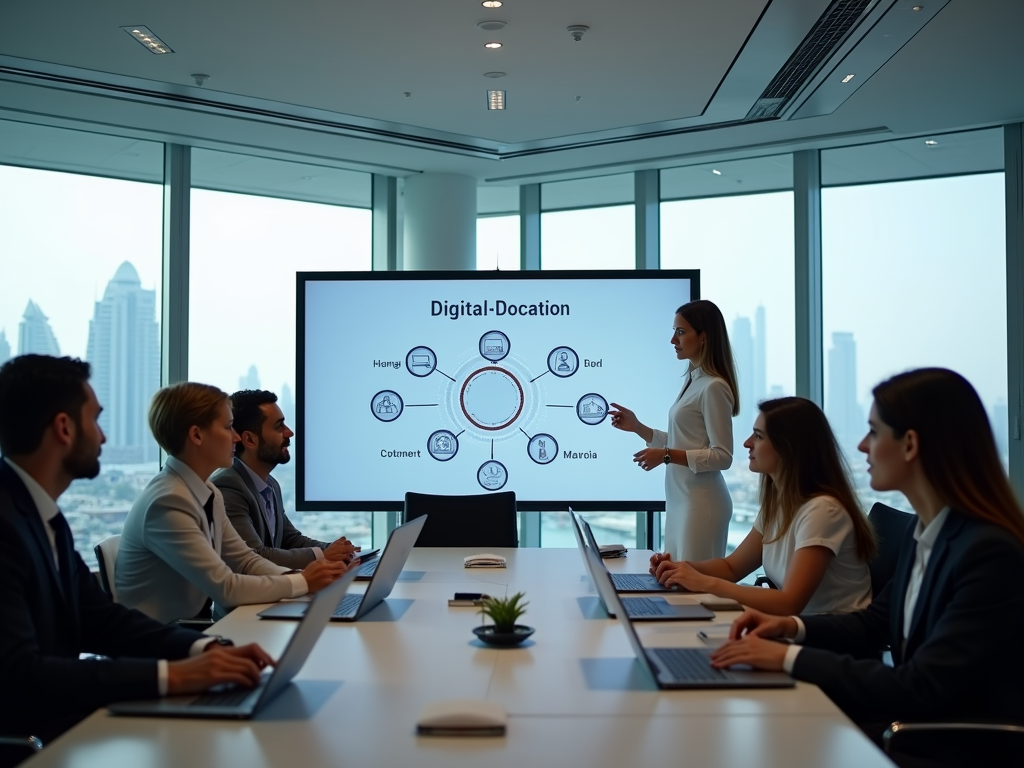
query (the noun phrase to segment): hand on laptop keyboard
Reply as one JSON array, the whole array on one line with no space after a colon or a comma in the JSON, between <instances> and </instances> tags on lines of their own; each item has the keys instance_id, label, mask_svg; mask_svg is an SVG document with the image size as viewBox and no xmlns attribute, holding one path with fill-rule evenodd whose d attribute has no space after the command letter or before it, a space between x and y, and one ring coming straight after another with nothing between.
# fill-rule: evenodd
<instances>
[{"instance_id":1,"label":"hand on laptop keyboard","mask_svg":"<svg viewBox=\"0 0 1024 768\"><path fill-rule=\"evenodd\" d=\"M229 684L250 688L259 683L263 668L275 665L274 660L256 643L238 647L228 647L210 643L204 652L195 657L168 663L167 694L199 693L217 685Z\"/></svg>"}]
</instances>

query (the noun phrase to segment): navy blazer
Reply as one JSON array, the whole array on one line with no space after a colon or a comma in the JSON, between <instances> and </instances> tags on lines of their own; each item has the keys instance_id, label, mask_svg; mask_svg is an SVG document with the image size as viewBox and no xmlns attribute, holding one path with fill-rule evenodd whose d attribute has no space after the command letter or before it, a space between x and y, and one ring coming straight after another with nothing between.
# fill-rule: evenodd
<instances>
[{"instance_id":1,"label":"navy blazer","mask_svg":"<svg viewBox=\"0 0 1024 768\"><path fill-rule=\"evenodd\" d=\"M101 706L115 701L158 697L157 659L178 659L187 657L193 643L202 637L200 633L163 624L113 602L101 588L78 553L74 552L74 590L65 596L44 525L29 492L16 472L0 459L0 725L4 732L52 738ZM80 652L112 657L107 659L80 661Z\"/></svg>"},{"instance_id":2,"label":"navy blazer","mask_svg":"<svg viewBox=\"0 0 1024 768\"><path fill-rule=\"evenodd\" d=\"M1005 529L951 510L935 543L921 585L905 647L903 636L905 595L915 555L914 526L908 526L894 578L868 608L847 615L805 616L806 638L794 665L794 677L819 685L829 697L853 719L861 722L924 721L979 721L1024 723L1024 656L1020 651L1024 628L1024 590L1020 587L1024 569L1024 545ZM890 668L877 660L880 650L891 646L894 666Z\"/></svg>"}]
</instances>

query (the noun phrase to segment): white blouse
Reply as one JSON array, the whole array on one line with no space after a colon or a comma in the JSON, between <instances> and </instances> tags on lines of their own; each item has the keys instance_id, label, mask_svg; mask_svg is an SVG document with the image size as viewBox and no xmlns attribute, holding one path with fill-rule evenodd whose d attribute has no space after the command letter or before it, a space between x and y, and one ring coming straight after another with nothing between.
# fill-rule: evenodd
<instances>
[{"instance_id":1,"label":"white blouse","mask_svg":"<svg viewBox=\"0 0 1024 768\"><path fill-rule=\"evenodd\" d=\"M831 559L820 584L801 613L815 614L852 612L867 607L872 599L870 576L867 564L858 557L852 519L834 497L818 496L801 505L787 532L779 539L763 546L763 563L766 575L779 587L783 585L796 551L808 546L825 546L836 555ZM762 517L759 513L752 527L766 539L771 537L764 534Z\"/></svg>"}]
</instances>

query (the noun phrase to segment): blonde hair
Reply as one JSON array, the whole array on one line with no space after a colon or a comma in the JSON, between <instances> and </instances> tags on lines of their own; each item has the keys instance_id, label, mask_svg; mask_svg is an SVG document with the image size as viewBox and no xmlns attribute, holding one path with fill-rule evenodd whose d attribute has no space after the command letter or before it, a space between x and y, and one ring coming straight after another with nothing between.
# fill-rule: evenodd
<instances>
[{"instance_id":1,"label":"blonde hair","mask_svg":"<svg viewBox=\"0 0 1024 768\"><path fill-rule=\"evenodd\" d=\"M206 429L220 414L221 408L229 399L227 393L212 385L190 382L182 382L157 390L151 402L148 418L150 429L156 441L168 454L175 456L183 450L190 427L195 426Z\"/></svg>"}]
</instances>

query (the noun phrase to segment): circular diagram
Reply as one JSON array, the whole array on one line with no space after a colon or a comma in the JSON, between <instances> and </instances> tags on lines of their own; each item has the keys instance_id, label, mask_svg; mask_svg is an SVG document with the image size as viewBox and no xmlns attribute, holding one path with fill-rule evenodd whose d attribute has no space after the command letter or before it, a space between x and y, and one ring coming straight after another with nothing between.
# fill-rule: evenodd
<instances>
[{"instance_id":1,"label":"circular diagram","mask_svg":"<svg viewBox=\"0 0 1024 768\"><path fill-rule=\"evenodd\" d=\"M506 467L500 462L492 459L483 463L478 470L477 477L479 484L484 488L488 490L500 490L506 483L508 479L508 473Z\"/></svg>"},{"instance_id":2,"label":"circular diagram","mask_svg":"<svg viewBox=\"0 0 1024 768\"><path fill-rule=\"evenodd\" d=\"M427 444L428 453L435 459L439 461L447 461L451 459L456 455L459 446L457 436L450 431L442 429L432 433L428 439Z\"/></svg>"},{"instance_id":3,"label":"circular diagram","mask_svg":"<svg viewBox=\"0 0 1024 768\"><path fill-rule=\"evenodd\" d=\"M554 437L549 434L543 433L538 433L528 440L527 452L531 459L538 464L544 465L548 464L556 458L558 450L558 444Z\"/></svg>"},{"instance_id":4,"label":"circular diagram","mask_svg":"<svg viewBox=\"0 0 1024 768\"><path fill-rule=\"evenodd\" d=\"M604 397L596 393L588 393L579 400L576 406L576 412L579 419L584 423L590 425L595 425L599 424L606 418L608 411L608 404Z\"/></svg>"},{"instance_id":5,"label":"circular diagram","mask_svg":"<svg viewBox=\"0 0 1024 768\"><path fill-rule=\"evenodd\" d=\"M577 354L571 347L561 346L552 350L549 354L547 360L547 365L550 372L556 376L563 378L567 378L573 375L579 369L579 359Z\"/></svg>"},{"instance_id":6,"label":"circular diagram","mask_svg":"<svg viewBox=\"0 0 1024 768\"><path fill-rule=\"evenodd\" d=\"M467 377L460 391L460 405L463 413L474 426L487 431L497 431L509 426L518 418L522 411L525 397L522 385L514 375L504 368L496 366L489 366L476 370Z\"/></svg>"},{"instance_id":7,"label":"circular diagram","mask_svg":"<svg viewBox=\"0 0 1024 768\"><path fill-rule=\"evenodd\" d=\"M495 362L502 360L510 353L510 341L507 335L501 331L497 330L492 330L482 335L479 341L478 346L480 355L486 359Z\"/></svg>"},{"instance_id":8,"label":"circular diagram","mask_svg":"<svg viewBox=\"0 0 1024 768\"><path fill-rule=\"evenodd\" d=\"M434 371L437 365L437 360L436 355L433 350L425 346L417 346L410 350L406 357L406 369L413 375L420 378L428 376Z\"/></svg>"},{"instance_id":9,"label":"circular diagram","mask_svg":"<svg viewBox=\"0 0 1024 768\"><path fill-rule=\"evenodd\" d=\"M398 393L391 390L382 390L374 395L370 404L371 411L378 420L385 422L391 422L397 419L402 413L404 409L404 403L401 397Z\"/></svg>"}]
</instances>

